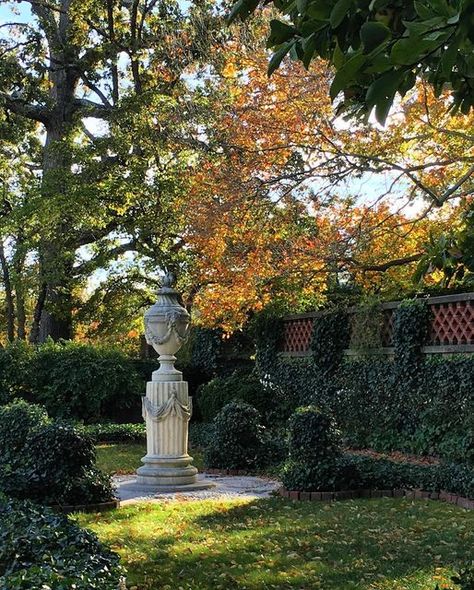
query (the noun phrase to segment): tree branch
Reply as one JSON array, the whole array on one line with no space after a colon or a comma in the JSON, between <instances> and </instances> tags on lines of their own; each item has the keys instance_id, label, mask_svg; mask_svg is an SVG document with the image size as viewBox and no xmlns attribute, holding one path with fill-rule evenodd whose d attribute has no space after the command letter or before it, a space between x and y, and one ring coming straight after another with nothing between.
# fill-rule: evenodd
<instances>
[{"instance_id":1,"label":"tree branch","mask_svg":"<svg viewBox=\"0 0 474 590\"><path fill-rule=\"evenodd\" d=\"M108 119L111 114L113 109L102 104L83 98L76 98L73 102L73 112L75 113L80 112L81 115L85 117L90 117L102 119Z\"/></svg>"},{"instance_id":2,"label":"tree branch","mask_svg":"<svg viewBox=\"0 0 474 590\"><path fill-rule=\"evenodd\" d=\"M370 265L364 264L352 258L346 258L342 261L356 267L361 270L365 271L378 272L384 272L394 267L401 266L415 262L417 262L423 256L423 252L418 253L404 257L390 260L383 263Z\"/></svg>"},{"instance_id":3,"label":"tree branch","mask_svg":"<svg viewBox=\"0 0 474 590\"><path fill-rule=\"evenodd\" d=\"M133 238L131 241L117 246L107 251L101 252L91 259L86 261L74 268L74 272L75 276L85 275L89 274L99 267L102 267L111 260L116 259L121 255L127 252L137 250L137 242Z\"/></svg>"},{"instance_id":4,"label":"tree branch","mask_svg":"<svg viewBox=\"0 0 474 590\"><path fill-rule=\"evenodd\" d=\"M49 122L50 114L47 108L39 105L34 105L27 102L20 97L16 97L4 92L0 92L0 98L4 103L5 107L12 112L30 119L46 124Z\"/></svg>"}]
</instances>

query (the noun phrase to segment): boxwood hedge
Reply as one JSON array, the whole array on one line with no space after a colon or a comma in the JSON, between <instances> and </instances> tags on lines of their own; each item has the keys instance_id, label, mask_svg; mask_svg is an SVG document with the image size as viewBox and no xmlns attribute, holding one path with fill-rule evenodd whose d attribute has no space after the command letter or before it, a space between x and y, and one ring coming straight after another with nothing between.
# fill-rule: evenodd
<instances>
[{"instance_id":1,"label":"boxwood hedge","mask_svg":"<svg viewBox=\"0 0 474 590\"><path fill-rule=\"evenodd\" d=\"M20 399L10 404L0 407L0 491L17 498L34 500L46 504L74 505L79 504L93 504L110 501L114 495L110 477L95 469L95 450L93 440L70 424L51 420L42 408Z\"/></svg>"}]
</instances>

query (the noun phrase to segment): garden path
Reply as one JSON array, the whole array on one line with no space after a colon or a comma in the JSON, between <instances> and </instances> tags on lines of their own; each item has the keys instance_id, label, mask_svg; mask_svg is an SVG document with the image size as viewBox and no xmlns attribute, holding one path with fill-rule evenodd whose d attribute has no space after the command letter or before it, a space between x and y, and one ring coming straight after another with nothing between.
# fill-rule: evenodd
<instances>
[{"instance_id":1,"label":"garden path","mask_svg":"<svg viewBox=\"0 0 474 590\"><path fill-rule=\"evenodd\" d=\"M150 493L134 483L137 478L133 475L114 476L114 482L117 487L117 493L122 505L126 505L144 500L157 502L176 499L180 500L203 499L212 499L224 497L228 499L233 498L245 498L250 499L270 497L282 485L278 481L266 478L253 476L228 476L203 473L199 475L199 483L211 483L214 487L198 490L185 490L177 492L168 492Z\"/></svg>"}]
</instances>

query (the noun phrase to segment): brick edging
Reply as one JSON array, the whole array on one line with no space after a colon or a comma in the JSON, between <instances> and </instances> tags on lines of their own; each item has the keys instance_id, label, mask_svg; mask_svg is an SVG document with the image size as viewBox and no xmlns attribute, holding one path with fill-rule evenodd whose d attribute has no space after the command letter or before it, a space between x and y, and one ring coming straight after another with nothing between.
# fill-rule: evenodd
<instances>
[{"instance_id":1,"label":"brick edging","mask_svg":"<svg viewBox=\"0 0 474 590\"><path fill-rule=\"evenodd\" d=\"M329 501L349 499L366 498L399 497L405 497L411 499L429 499L442 501L456 505L469 510L474 510L474 500L444 491L439 492L432 492L421 490L395 489L384 490L370 489L350 490L330 492L314 492L292 491L282 487L278 489L278 494L283 497L298 501Z\"/></svg>"}]
</instances>

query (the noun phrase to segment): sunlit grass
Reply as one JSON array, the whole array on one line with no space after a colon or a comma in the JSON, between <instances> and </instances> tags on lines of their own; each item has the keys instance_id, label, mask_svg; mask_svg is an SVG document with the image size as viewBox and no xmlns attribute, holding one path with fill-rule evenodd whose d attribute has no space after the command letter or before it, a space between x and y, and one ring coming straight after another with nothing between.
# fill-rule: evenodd
<instances>
[{"instance_id":1,"label":"sunlit grass","mask_svg":"<svg viewBox=\"0 0 474 590\"><path fill-rule=\"evenodd\" d=\"M457 565L472 559L474 544L474 513L433 501L410 501L403 499L358 500L330 504L308 503L292 503L280 498L250 502L241 500L213 500L170 502L159 504L139 504L101 515L79 515L80 523L93 529L119 553L128 572L129 587L137 586L138 590L173 589L214 590L234 588L251 589L308 589L433 590L437 582L442 588Z\"/></svg>"},{"instance_id":2,"label":"sunlit grass","mask_svg":"<svg viewBox=\"0 0 474 590\"><path fill-rule=\"evenodd\" d=\"M97 465L102 471L112 474L131 474L135 473L136 469L142 465L141 459L146 453L146 442L141 443L100 443L96 445ZM200 471L202 468L202 453L198 450L189 451L194 459L193 463Z\"/></svg>"}]
</instances>

